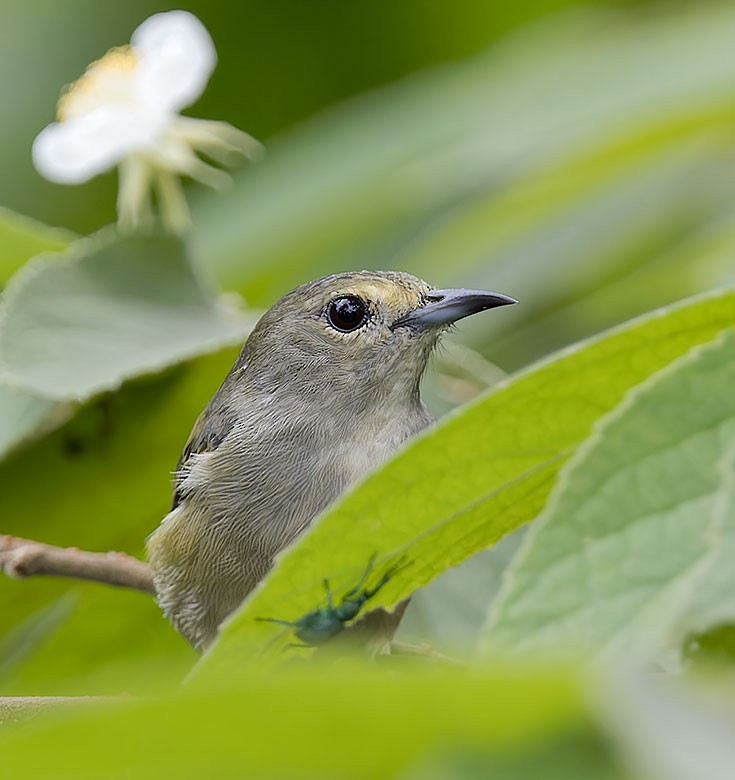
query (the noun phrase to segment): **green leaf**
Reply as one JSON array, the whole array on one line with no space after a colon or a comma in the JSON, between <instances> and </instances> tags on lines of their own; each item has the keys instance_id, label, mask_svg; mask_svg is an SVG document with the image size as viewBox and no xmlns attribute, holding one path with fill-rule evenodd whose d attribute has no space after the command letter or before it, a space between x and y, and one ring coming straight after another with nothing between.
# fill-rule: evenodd
<instances>
[{"instance_id":1,"label":"green leaf","mask_svg":"<svg viewBox=\"0 0 735 780\"><path fill-rule=\"evenodd\" d=\"M598 712L599 718L628 767L635 770L635 777L650 780L729 780L735 765L735 744L731 736L735 731L735 709L732 702L733 674L724 674L711 678L687 680L688 684L659 675L631 673L629 666L626 674L616 668L588 700Z\"/></svg>"},{"instance_id":2,"label":"green leaf","mask_svg":"<svg viewBox=\"0 0 735 780\"><path fill-rule=\"evenodd\" d=\"M0 640L0 679L5 679L12 674L15 667L24 665L30 656L51 637L68 618L73 611L75 599L72 594L67 594L32 614L25 620L5 633Z\"/></svg>"},{"instance_id":3,"label":"green leaf","mask_svg":"<svg viewBox=\"0 0 735 780\"><path fill-rule=\"evenodd\" d=\"M61 780L104 779L217 778L271 777L276 778L391 778L407 764L446 744L468 751L493 750L519 755L529 746L587 722L574 682L561 673L514 668L473 676L460 671L386 673L384 669L346 664L333 669L318 665L284 670L276 676L260 675L228 685L226 690L188 690L183 694L161 698L88 704L62 710L0 734L0 751L5 775L30 780Z\"/></svg>"},{"instance_id":4,"label":"green leaf","mask_svg":"<svg viewBox=\"0 0 735 780\"><path fill-rule=\"evenodd\" d=\"M566 468L553 497L507 573L506 584L484 638L485 648L537 653L651 654L678 650L686 634L699 632L717 623L735 620L735 393L735 334L731 330L713 345L691 353L632 392L618 408L601 421L595 433Z\"/></svg>"},{"instance_id":5,"label":"green leaf","mask_svg":"<svg viewBox=\"0 0 735 780\"><path fill-rule=\"evenodd\" d=\"M694 633L685 641L684 652L685 659L697 665L707 666L718 665L728 667L732 666L735 661L735 623L732 622L715 626L703 632Z\"/></svg>"},{"instance_id":6,"label":"green leaf","mask_svg":"<svg viewBox=\"0 0 735 780\"><path fill-rule=\"evenodd\" d=\"M145 539L170 509L171 491L170 477L192 424L231 366L238 350L231 348L214 355L204 356L157 376L126 383L122 390L93 401L54 433L12 454L0 467L0 494L2 501L0 533L10 533L64 546L73 545L93 551L121 550L140 557ZM164 618L154 601L146 595L95 584L45 577L16 581L0 576L0 636L18 635L26 626L37 637L31 652L5 669L0 661L0 691L4 694L52 694L137 692L149 684L143 671L151 665L161 665L153 684L180 680L196 659L193 651ZM72 607L53 633L39 632L34 622L43 609L57 602L65 594L74 594ZM120 679L110 673L119 666L125 670Z\"/></svg>"},{"instance_id":7,"label":"green leaf","mask_svg":"<svg viewBox=\"0 0 735 780\"><path fill-rule=\"evenodd\" d=\"M63 419L64 406L48 399L38 397L28 393L11 389L0 384L0 459L6 456L11 449L29 437L32 432L36 432L43 428L45 423L51 425L54 419Z\"/></svg>"},{"instance_id":8,"label":"green leaf","mask_svg":"<svg viewBox=\"0 0 735 780\"><path fill-rule=\"evenodd\" d=\"M472 749L456 747L448 748L444 746L431 752L416 765L401 773L396 780L487 780L492 777L507 780L630 780L630 775L619 767L612 754L609 743L591 729L577 727L567 733L555 734L544 740L533 741L519 750L511 751L488 748Z\"/></svg>"},{"instance_id":9,"label":"green leaf","mask_svg":"<svg viewBox=\"0 0 735 780\"><path fill-rule=\"evenodd\" d=\"M110 233L73 244L64 257L37 258L15 276L5 291L0 326L0 360L7 383L50 398L82 400L103 390L114 389L126 379L145 373L155 372L186 359L243 340L252 323L238 312L226 308L202 288L181 240L173 236L117 236Z\"/></svg>"},{"instance_id":10,"label":"green leaf","mask_svg":"<svg viewBox=\"0 0 735 780\"><path fill-rule=\"evenodd\" d=\"M75 237L67 232L54 229L0 207L0 286L4 285L13 274L34 255L64 249ZM63 418L62 410L53 402L0 384L0 458L35 431Z\"/></svg>"},{"instance_id":11,"label":"green leaf","mask_svg":"<svg viewBox=\"0 0 735 780\"><path fill-rule=\"evenodd\" d=\"M474 655L478 635L486 623L488 607L499 592L503 574L518 548L525 528L502 539L491 549L481 551L460 565L447 570L425 587L418 590L412 597L395 636L396 641L417 645L427 644L433 649L456 658L468 658Z\"/></svg>"},{"instance_id":12,"label":"green leaf","mask_svg":"<svg viewBox=\"0 0 735 780\"><path fill-rule=\"evenodd\" d=\"M336 594L356 584L371 555L378 554L377 570L404 555L409 562L370 602L371 606L391 608L441 572L532 519L542 509L560 467L591 431L594 421L618 404L628 390L696 345L710 340L733 324L734 290L704 296L649 315L565 351L513 378L413 441L386 466L368 478L323 515L295 546L285 552L273 572L224 626L219 639L202 661L200 674L236 674L250 656L278 658L284 641L269 643L279 631L272 624L255 621L265 616L293 620L324 603L323 577L329 577Z\"/></svg>"},{"instance_id":13,"label":"green leaf","mask_svg":"<svg viewBox=\"0 0 735 780\"><path fill-rule=\"evenodd\" d=\"M0 207L0 286L4 285L11 276L30 258L41 253L63 250L76 237L70 232L50 227Z\"/></svg>"}]
</instances>

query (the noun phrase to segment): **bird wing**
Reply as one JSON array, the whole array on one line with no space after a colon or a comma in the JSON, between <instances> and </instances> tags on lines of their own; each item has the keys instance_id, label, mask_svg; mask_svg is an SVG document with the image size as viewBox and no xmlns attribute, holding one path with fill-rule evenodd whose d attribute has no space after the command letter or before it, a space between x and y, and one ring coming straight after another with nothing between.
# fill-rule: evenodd
<instances>
[{"instance_id":1,"label":"bird wing","mask_svg":"<svg viewBox=\"0 0 735 780\"><path fill-rule=\"evenodd\" d=\"M213 452L217 449L236 425L237 418L235 412L225 403L216 403L216 397L205 409L197 420L193 428L179 460L175 474L174 484L175 485L172 510L176 508L186 496L184 485L193 457L197 455Z\"/></svg>"}]
</instances>

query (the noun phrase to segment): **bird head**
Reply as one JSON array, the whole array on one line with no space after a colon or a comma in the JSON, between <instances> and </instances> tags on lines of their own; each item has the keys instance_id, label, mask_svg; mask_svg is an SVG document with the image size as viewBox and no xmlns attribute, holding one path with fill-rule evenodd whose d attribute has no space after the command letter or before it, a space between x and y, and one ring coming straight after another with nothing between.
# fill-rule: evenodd
<instances>
[{"instance_id":1,"label":"bird head","mask_svg":"<svg viewBox=\"0 0 735 780\"><path fill-rule=\"evenodd\" d=\"M298 388L301 393L323 394L326 388L341 395L350 394L358 404L379 401L394 394L417 399L420 380L430 355L442 332L458 320L486 309L517 303L512 297L493 292L459 289L435 289L422 280L408 273L363 271L332 275L308 283L288 293L263 316L249 339L242 357L254 370L248 372L250 381L269 383L273 386Z\"/></svg>"}]
</instances>

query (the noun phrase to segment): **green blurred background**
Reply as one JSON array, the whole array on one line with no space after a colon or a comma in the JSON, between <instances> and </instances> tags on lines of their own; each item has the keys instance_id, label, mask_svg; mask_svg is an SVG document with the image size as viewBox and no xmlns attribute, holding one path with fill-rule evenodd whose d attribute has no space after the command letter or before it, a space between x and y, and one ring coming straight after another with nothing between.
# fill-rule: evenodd
<instances>
[{"instance_id":1,"label":"green blurred background","mask_svg":"<svg viewBox=\"0 0 735 780\"><path fill-rule=\"evenodd\" d=\"M377 0L368 4L335 0L213 0L175 4L136 0L122 4L94 2L90 0L31 0L4 0L0 4L0 70L5 75L0 84L0 98L4 119L0 126L0 204L45 221L86 233L114 220L114 175L72 189L47 183L31 168L30 147L34 135L54 117L55 105L63 85L76 79L87 65L111 47L126 42L137 25L149 15L177 7L192 11L204 22L216 44L220 60L205 94L192 111L192 115L226 120L268 143L318 112L358 94L439 64L459 60L480 51L512 29L570 7L595 5L577 0L523 0L514 3L461 0L450 5L439 0ZM640 2L597 3L601 5L640 6Z\"/></svg>"}]
</instances>

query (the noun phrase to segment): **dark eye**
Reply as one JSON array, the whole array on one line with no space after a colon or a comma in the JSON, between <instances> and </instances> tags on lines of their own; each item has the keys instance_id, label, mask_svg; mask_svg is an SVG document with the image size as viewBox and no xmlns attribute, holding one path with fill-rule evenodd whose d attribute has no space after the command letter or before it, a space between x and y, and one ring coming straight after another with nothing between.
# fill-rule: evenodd
<instances>
[{"instance_id":1,"label":"dark eye","mask_svg":"<svg viewBox=\"0 0 735 780\"><path fill-rule=\"evenodd\" d=\"M336 329L343 332L353 331L363 325L367 317L367 307L364 301L356 296L345 296L336 299L329 304L326 311L328 322Z\"/></svg>"}]
</instances>

